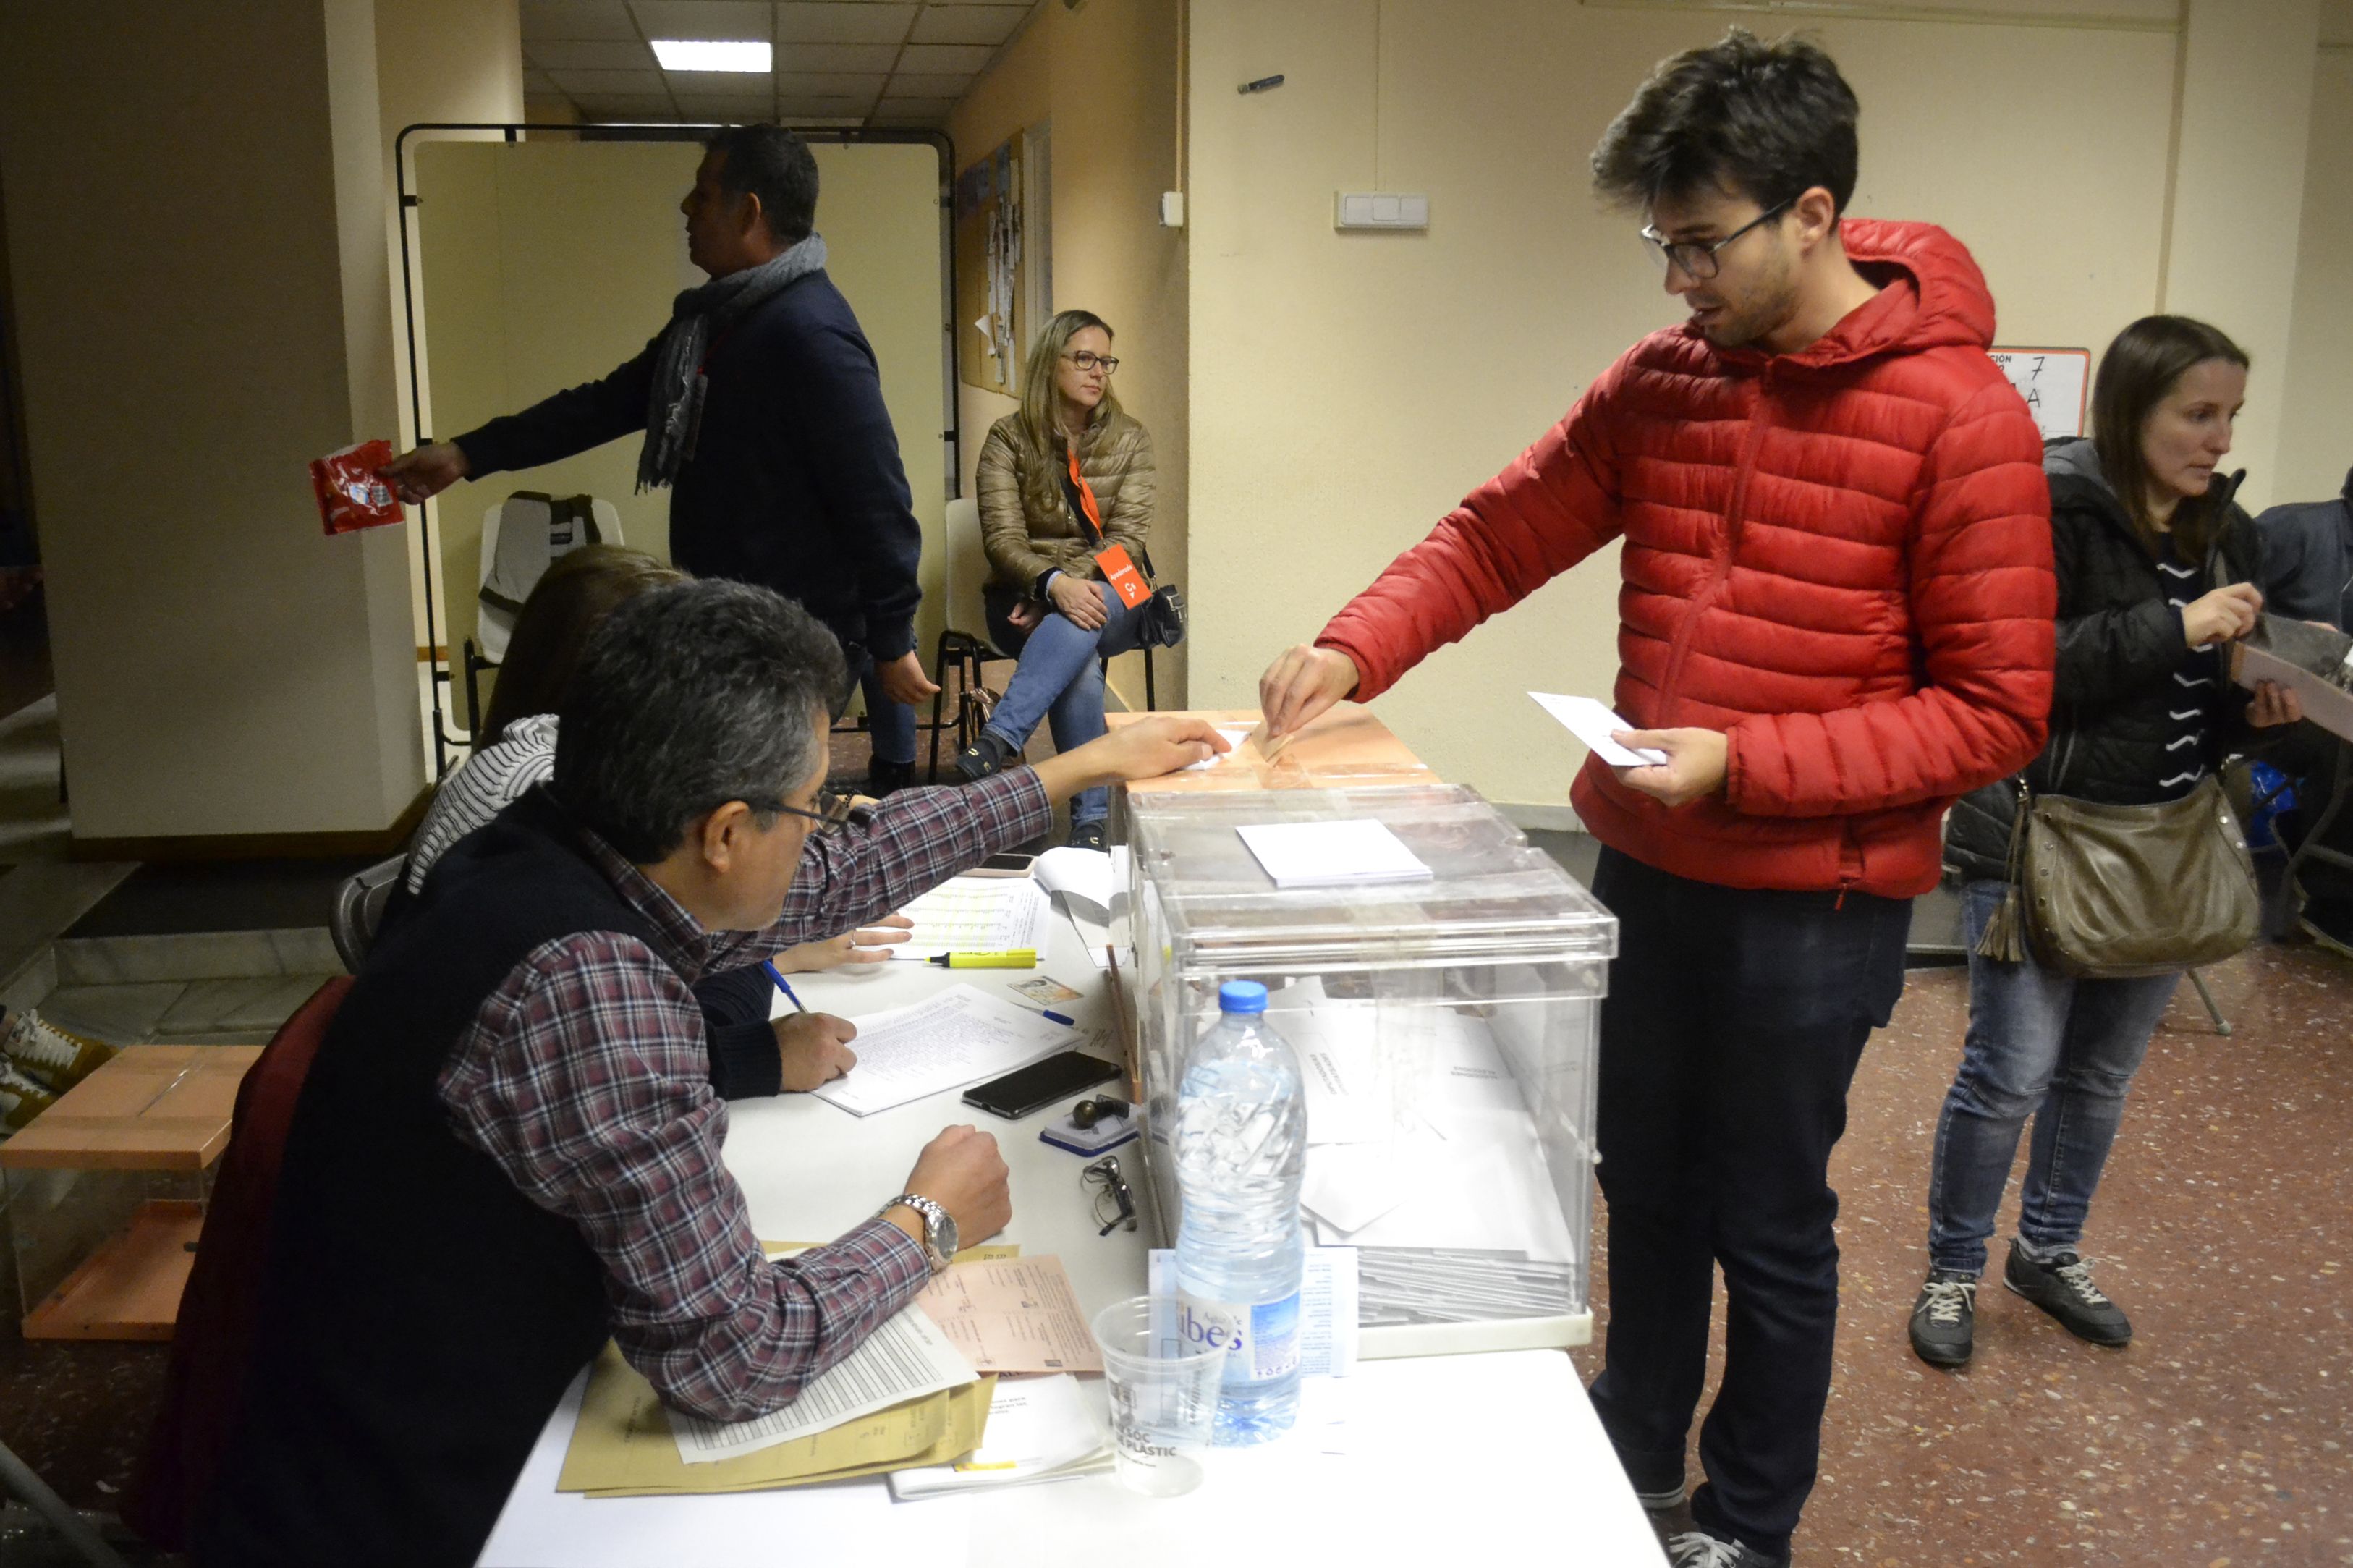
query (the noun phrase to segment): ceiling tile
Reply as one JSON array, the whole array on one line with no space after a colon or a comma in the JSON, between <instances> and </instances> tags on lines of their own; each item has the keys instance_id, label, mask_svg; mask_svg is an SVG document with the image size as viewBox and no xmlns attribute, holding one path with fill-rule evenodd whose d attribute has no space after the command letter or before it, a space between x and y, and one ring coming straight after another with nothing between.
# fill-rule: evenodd
<instances>
[{"instance_id":1,"label":"ceiling tile","mask_svg":"<svg viewBox=\"0 0 2353 1568\"><path fill-rule=\"evenodd\" d=\"M770 39L772 7L763 0L631 0L631 6L648 39Z\"/></svg>"},{"instance_id":2,"label":"ceiling tile","mask_svg":"<svg viewBox=\"0 0 2353 1568\"><path fill-rule=\"evenodd\" d=\"M774 90L769 77L765 73L678 71L666 73L666 81L670 90L682 99L691 96L738 99L749 97L771 98Z\"/></svg>"},{"instance_id":3,"label":"ceiling tile","mask_svg":"<svg viewBox=\"0 0 2353 1568\"><path fill-rule=\"evenodd\" d=\"M541 40L638 40L640 36L621 0L521 0L521 34L526 45Z\"/></svg>"},{"instance_id":4,"label":"ceiling tile","mask_svg":"<svg viewBox=\"0 0 2353 1568\"><path fill-rule=\"evenodd\" d=\"M994 48L1008 39L1028 13L1027 5L974 5L951 7L934 6L925 11L916 24L910 41L921 44L981 45Z\"/></svg>"},{"instance_id":5,"label":"ceiling tile","mask_svg":"<svg viewBox=\"0 0 2353 1568\"><path fill-rule=\"evenodd\" d=\"M965 76L917 75L899 72L889 79L883 90L884 99L938 99L954 101L965 95L972 79Z\"/></svg>"},{"instance_id":6,"label":"ceiling tile","mask_svg":"<svg viewBox=\"0 0 2353 1568\"><path fill-rule=\"evenodd\" d=\"M778 100L776 111L782 120L788 122L800 122L814 119L844 118L862 118L871 106L871 100L833 97L810 97L794 96Z\"/></svg>"},{"instance_id":7,"label":"ceiling tile","mask_svg":"<svg viewBox=\"0 0 2353 1568\"><path fill-rule=\"evenodd\" d=\"M608 119L674 119L674 106L667 95L601 94L579 97L574 100L584 114Z\"/></svg>"},{"instance_id":8,"label":"ceiling tile","mask_svg":"<svg viewBox=\"0 0 2353 1568\"><path fill-rule=\"evenodd\" d=\"M871 100L880 95L886 79L883 73L843 74L788 71L776 73L773 79L777 94L787 96L857 96Z\"/></svg>"},{"instance_id":9,"label":"ceiling tile","mask_svg":"<svg viewBox=\"0 0 2353 1568\"><path fill-rule=\"evenodd\" d=\"M987 66L994 53L993 48L985 46L908 45L898 62L898 68L904 71L932 74L966 74L981 70Z\"/></svg>"},{"instance_id":10,"label":"ceiling tile","mask_svg":"<svg viewBox=\"0 0 2353 1568\"><path fill-rule=\"evenodd\" d=\"M655 69L654 57L642 42L599 41L535 40L525 43L524 53L527 64L543 69Z\"/></svg>"},{"instance_id":11,"label":"ceiling tile","mask_svg":"<svg viewBox=\"0 0 2353 1568\"><path fill-rule=\"evenodd\" d=\"M895 45L904 40L919 8L913 4L879 3L875 0L782 0L776 11L775 25L776 40L826 43L885 43Z\"/></svg>"},{"instance_id":12,"label":"ceiling tile","mask_svg":"<svg viewBox=\"0 0 2353 1568\"><path fill-rule=\"evenodd\" d=\"M873 117L878 121L907 122L913 121L928 123L943 120L952 111L955 105L953 100L885 100L876 107Z\"/></svg>"},{"instance_id":13,"label":"ceiling tile","mask_svg":"<svg viewBox=\"0 0 2353 1568\"><path fill-rule=\"evenodd\" d=\"M717 121L733 123L764 121L772 119L776 111L775 100L770 94L742 94L732 98L705 96L679 98L679 109L687 119L696 121Z\"/></svg>"},{"instance_id":14,"label":"ceiling tile","mask_svg":"<svg viewBox=\"0 0 2353 1568\"><path fill-rule=\"evenodd\" d=\"M841 72L866 73L889 72L896 63L901 49L895 45L839 45L791 43L777 47L774 65L782 72Z\"/></svg>"},{"instance_id":15,"label":"ceiling tile","mask_svg":"<svg viewBox=\"0 0 2353 1568\"><path fill-rule=\"evenodd\" d=\"M554 70L548 73L557 87L568 95L593 97L629 93L662 95L664 88L660 72L650 70Z\"/></svg>"},{"instance_id":16,"label":"ceiling tile","mask_svg":"<svg viewBox=\"0 0 2353 1568\"><path fill-rule=\"evenodd\" d=\"M554 96L560 93L560 89L543 71L526 68L523 74L523 85L526 95L542 96Z\"/></svg>"}]
</instances>

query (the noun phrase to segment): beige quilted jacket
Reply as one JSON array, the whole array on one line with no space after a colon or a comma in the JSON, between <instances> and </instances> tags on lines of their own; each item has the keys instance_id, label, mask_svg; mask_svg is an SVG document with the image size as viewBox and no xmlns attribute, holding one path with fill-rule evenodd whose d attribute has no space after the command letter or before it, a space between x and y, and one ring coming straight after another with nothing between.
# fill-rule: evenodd
<instances>
[{"instance_id":1,"label":"beige quilted jacket","mask_svg":"<svg viewBox=\"0 0 2353 1568\"><path fill-rule=\"evenodd\" d=\"M1042 574L1056 568L1090 580L1100 577L1085 531L1067 502L1059 499L1051 515L1031 518L1025 513L1018 415L1008 415L993 425L977 459L976 484L981 527L994 582L1029 592ZM1141 566L1153 517L1155 485L1151 439L1144 426L1123 413L1107 419L1089 433L1080 451L1081 471L1096 498L1107 543L1121 543Z\"/></svg>"}]
</instances>

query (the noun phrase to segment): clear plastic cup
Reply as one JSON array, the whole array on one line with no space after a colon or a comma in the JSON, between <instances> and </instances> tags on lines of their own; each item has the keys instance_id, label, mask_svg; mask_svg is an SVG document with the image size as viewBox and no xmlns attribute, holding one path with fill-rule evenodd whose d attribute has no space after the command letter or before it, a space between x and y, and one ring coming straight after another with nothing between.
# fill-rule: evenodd
<instances>
[{"instance_id":1,"label":"clear plastic cup","mask_svg":"<svg viewBox=\"0 0 2353 1568\"><path fill-rule=\"evenodd\" d=\"M1226 1352L1187 1346L1176 1331L1176 1303L1173 1297L1131 1297L1105 1308L1093 1318L1092 1329L1102 1351L1109 1394L1116 1474L1128 1488L1149 1496L1170 1497L1194 1490L1203 1477L1198 1453L1208 1445L1219 1397Z\"/></svg>"}]
</instances>

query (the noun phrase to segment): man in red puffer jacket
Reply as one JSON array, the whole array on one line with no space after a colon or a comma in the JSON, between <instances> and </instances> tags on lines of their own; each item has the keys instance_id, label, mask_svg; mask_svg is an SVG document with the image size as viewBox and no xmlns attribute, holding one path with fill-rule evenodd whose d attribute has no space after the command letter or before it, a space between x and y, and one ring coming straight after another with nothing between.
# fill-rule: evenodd
<instances>
[{"instance_id":1,"label":"man in red puffer jacket","mask_svg":"<svg viewBox=\"0 0 2353 1568\"><path fill-rule=\"evenodd\" d=\"M1599 1137L1609 1222L1609 1332L1593 1404L1654 1521L1681 1520L1688 1431L1704 1381L1714 1266L1722 1264L1729 1300L1726 1370L1699 1444L1706 1484L1689 1499L1694 1527L1666 1541L1673 1563L1738 1568L1781 1563L1817 1469L1837 1310L1836 1200L1826 1173L1861 1048L1900 994L1910 900L1937 880L1940 816L1955 797L2018 769L2041 750L2052 687L2055 589L2037 427L1991 361L1993 301L1964 247L1932 226L1839 218L1856 181L1855 97L1822 50L1795 39L1767 45L1736 29L1722 43L1663 61L1593 153L1599 190L1647 216L1645 233L1690 321L1635 344L1551 430L1261 679L1270 730L1283 735L1344 697L1375 698L1425 657L1622 537L1618 711L1634 726L1620 741L1664 752L1662 764L1616 769L1588 759L1571 798L1603 850L1594 890L1620 920L1620 952L1601 1019Z\"/></svg>"}]
</instances>

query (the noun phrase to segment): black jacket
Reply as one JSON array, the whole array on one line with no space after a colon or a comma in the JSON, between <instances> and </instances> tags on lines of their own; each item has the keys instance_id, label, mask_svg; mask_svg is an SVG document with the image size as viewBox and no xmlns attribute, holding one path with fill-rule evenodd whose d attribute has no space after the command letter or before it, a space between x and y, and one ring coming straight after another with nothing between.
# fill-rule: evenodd
<instances>
[{"instance_id":1,"label":"black jacket","mask_svg":"<svg viewBox=\"0 0 2353 1568\"><path fill-rule=\"evenodd\" d=\"M821 269L786 286L723 335L706 358L708 389L693 454L678 473L670 503L670 557L687 572L768 586L797 601L844 641L887 661L913 649L921 538L873 353L846 300ZM476 477L551 462L646 428L657 338L645 351L602 379L566 390L455 438Z\"/></svg>"},{"instance_id":2,"label":"black jacket","mask_svg":"<svg viewBox=\"0 0 2353 1568\"><path fill-rule=\"evenodd\" d=\"M2263 573L2258 581L2269 612L2296 619L2328 622L2342 630L2353 630L2353 473L2348 473L2342 496L2331 501L2285 504L2270 508L2254 521L2262 545Z\"/></svg>"},{"instance_id":3,"label":"black jacket","mask_svg":"<svg viewBox=\"0 0 2353 1568\"><path fill-rule=\"evenodd\" d=\"M2192 704L2205 708L2206 753L2198 760L2210 771L2219 764L2226 742L2242 734L2247 695L2219 676L2204 686L2188 689L2175 680L2197 661L2186 640L2181 612L2168 605L2159 569L2103 477L2091 441L2073 437L2046 444L2045 470L2051 490L2053 553L2059 589L2053 700L2046 749L2021 774L1983 788L1957 802L1946 824L1945 862L1963 880L2004 878L2021 775L2032 790L2114 804L2150 804L2179 795L2161 782L2179 773L2182 760L2166 748L2182 729L2178 715ZM2258 564L2252 519L2226 498L2223 521L2190 597L2232 582L2253 580ZM2218 481L2235 490L2238 476Z\"/></svg>"}]
</instances>

